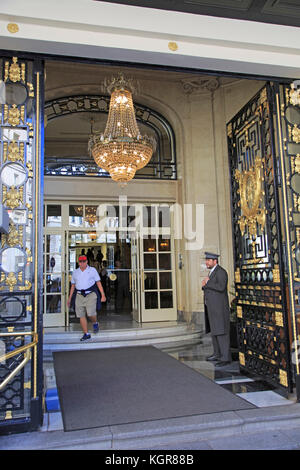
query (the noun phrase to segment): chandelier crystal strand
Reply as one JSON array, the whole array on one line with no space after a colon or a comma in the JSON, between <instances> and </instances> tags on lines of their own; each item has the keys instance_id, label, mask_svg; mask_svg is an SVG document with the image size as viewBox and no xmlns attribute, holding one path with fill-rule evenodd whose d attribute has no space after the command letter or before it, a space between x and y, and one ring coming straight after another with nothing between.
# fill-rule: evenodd
<instances>
[{"instance_id":1,"label":"chandelier crystal strand","mask_svg":"<svg viewBox=\"0 0 300 470\"><path fill-rule=\"evenodd\" d=\"M155 147L155 142L153 138L141 135L136 120L132 97L132 88L121 74L117 79L113 79L109 88L111 95L108 118L104 133L95 133L90 136L89 143L89 149L97 165L109 172L112 179L120 183L125 184L135 176L136 170L142 168L147 165L151 158Z\"/></svg>"}]
</instances>

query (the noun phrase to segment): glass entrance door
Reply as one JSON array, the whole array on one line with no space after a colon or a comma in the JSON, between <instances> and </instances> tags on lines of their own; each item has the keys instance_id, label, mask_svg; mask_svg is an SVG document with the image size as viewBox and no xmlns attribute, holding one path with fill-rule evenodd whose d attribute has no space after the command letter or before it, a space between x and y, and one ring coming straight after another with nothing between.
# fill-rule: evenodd
<instances>
[{"instance_id":1,"label":"glass entrance door","mask_svg":"<svg viewBox=\"0 0 300 470\"><path fill-rule=\"evenodd\" d=\"M45 207L44 255L44 326L67 326L78 321L72 308L67 309L66 305L69 294L71 275L78 266L78 258L81 253L87 254L89 265L96 268L100 276L107 300L102 306L100 320L134 320L138 322L148 322L177 320L174 243L171 232L170 207L165 205L142 206L137 208L137 217L132 221L125 210L125 222L121 223L118 208L110 205L104 215L104 223L97 211L98 205L78 205L66 203L61 204L52 202ZM111 206L115 211L108 212Z\"/></svg>"},{"instance_id":2,"label":"glass entrance door","mask_svg":"<svg viewBox=\"0 0 300 470\"><path fill-rule=\"evenodd\" d=\"M65 289L65 254L64 245L65 247L63 232L47 229L44 235L44 253L43 296L44 327L59 326L65 326L65 306L66 302Z\"/></svg>"},{"instance_id":3,"label":"glass entrance door","mask_svg":"<svg viewBox=\"0 0 300 470\"><path fill-rule=\"evenodd\" d=\"M169 238L165 238L161 235L151 236L142 240L140 252L142 293L141 294L141 319L143 322L156 321L168 321L177 319L176 299L175 296L174 254L173 241Z\"/></svg>"},{"instance_id":4,"label":"glass entrance door","mask_svg":"<svg viewBox=\"0 0 300 470\"><path fill-rule=\"evenodd\" d=\"M141 320L140 285L140 275L139 277L140 269L140 259L139 242L139 238L135 233L131 240L131 265L130 282L130 286L132 297L132 309L133 319L140 324Z\"/></svg>"},{"instance_id":5,"label":"glass entrance door","mask_svg":"<svg viewBox=\"0 0 300 470\"><path fill-rule=\"evenodd\" d=\"M66 237L68 250L68 269L67 276L68 282L67 290L69 293L72 272L78 267L78 258L80 254L85 254L88 259L88 264L96 269L99 274L106 297L106 302L102 304L100 315L100 320L130 320L133 318L139 322L138 281L138 252L136 246L136 239L123 237L117 230L113 233L94 231L77 231L69 231ZM70 307L68 318L69 322L76 322L75 312Z\"/></svg>"}]
</instances>

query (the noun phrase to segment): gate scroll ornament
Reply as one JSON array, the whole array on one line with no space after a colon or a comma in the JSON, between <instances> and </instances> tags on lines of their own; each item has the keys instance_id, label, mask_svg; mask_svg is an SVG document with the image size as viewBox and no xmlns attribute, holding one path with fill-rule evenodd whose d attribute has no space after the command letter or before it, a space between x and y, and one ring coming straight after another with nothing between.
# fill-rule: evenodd
<instances>
[{"instance_id":1,"label":"gate scroll ornament","mask_svg":"<svg viewBox=\"0 0 300 470\"><path fill-rule=\"evenodd\" d=\"M260 207L262 203L264 194L262 185L263 175L263 169L262 160L257 157L252 167L247 171L241 172L238 168L235 172L235 177L239 184L239 190L240 194L242 215L240 216L238 221L242 235L244 235L246 227L248 228L250 236L257 237L257 224L262 231L265 225L265 208Z\"/></svg>"}]
</instances>

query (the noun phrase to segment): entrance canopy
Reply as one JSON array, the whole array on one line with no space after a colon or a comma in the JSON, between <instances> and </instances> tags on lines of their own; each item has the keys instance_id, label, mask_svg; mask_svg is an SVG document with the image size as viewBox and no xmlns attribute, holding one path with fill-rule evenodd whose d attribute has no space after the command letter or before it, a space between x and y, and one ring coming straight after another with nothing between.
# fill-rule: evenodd
<instances>
[{"instance_id":1,"label":"entrance canopy","mask_svg":"<svg viewBox=\"0 0 300 470\"><path fill-rule=\"evenodd\" d=\"M249 21L198 15L173 11L168 11L89 0L83 0L74 3L70 0L54 0L50 3L38 2L31 0L25 3L21 0L2 0L0 7L0 40L2 49L25 51L95 59L123 61L228 72L233 73L292 78L300 78L300 54L299 31L298 27L253 22Z\"/></svg>"}]
</instances>

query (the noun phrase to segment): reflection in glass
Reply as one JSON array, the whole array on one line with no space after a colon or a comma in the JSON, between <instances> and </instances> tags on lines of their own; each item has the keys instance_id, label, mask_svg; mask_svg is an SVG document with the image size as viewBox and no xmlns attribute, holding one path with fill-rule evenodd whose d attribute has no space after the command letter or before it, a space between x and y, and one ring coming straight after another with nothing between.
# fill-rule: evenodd
<instances>
[{"instance_id":1,"label":"reflection in glass","mask_svg":"<svg viewBox=\"0 0 300 470\"><path fill-rule=\"evenodd\" d=\"M51 254L46 256L46 266L47 272L51 273L52 272L61 272L61 255L59 254Z\"/></svg>"},{"instance_id":2,"label":"reflection in glass","mask_svg":"<svg viewBox=\"0 0 300 470\"><path fill-rule=\"evenodd\" d=\"M82 226L83 222L83 206L77 205L70 205L69 208L69 225L75 227L77 227Z\"/></svg>"},{"instance_id":3,"label":"reflection in glass","mask_svg":"<svg viewBox=\"0 0 300 470\"><path fill-rule=\"evenodd\" d=\"M55 295L47 295L46 298L46 312L49 313L60 313L61 309L61 295L57 294L53 294Z\"/></svg>"},{"instance_id":4,"label":"reflection in glass","mask_svg":"<svg viewBox=\"0 0 300 470\"><path fill-rule=\"evenodd\" d=\"M47 226L50 227L60 227L61 225L61 205L47 205Z\"/></svg>"},{"instance_id":5,"label":"reflection in glass","mask_svg":"<svg viewBox=\"0 0 300 470\"><path fill-rule=\"evenodd\" d=\"M136 209L134 205L133 205L128 208L127 221L128 227L135 227L136 225L136 220L135 222L136 216Z\"/></svg>"},{"instance_id":6,"label":"reflection in glass","mask_svg":"<svg viewBox=\"0 0 300 470\"><path fill-rule=\"evenodd\" d=\"M27 128L18 128L6 127L2 127L2 140L7 141L22 141L26 142L28 139L28 132ZM28 157L27 160L28 162Z\"/></svg>"},{"instance_id":7,"label":"reflection in glass","mask_svg":"<svg viewBox=\"0 0 300 470\"><path fill-rule=\"evenodd\" d=\"M27 220L27 214L26 210L18 209L14 209L16 210L9 210L7 211L9 215L10 221L11 219L14 224L26 224Z\"/></svg>"},{"instance_id":8,"label":"reflection in glass","mask_svg":"<svg viewBox=\"0 0 300 470\"><path fill-rule=\"evenodd\" d=\"M106 235L107 243L116 243L117 241L117 235L116 233L112 233L108 232ZM101 235L99 239L101 240ZM103 238L103 235L102 236Z\"/></svg>"},{"instance_id":9,"label":"reflection in glass","mask_svg":"<svg viewBox=\"0 0 300 470\"><path fill-rule=\"evenodd\" d=\"M159 251L170 251L170 239L162 238L160 237L158 241L159 249Z\"/></svg>"},{"instance_id":10,"label":"reflection in glass","mask_svg":"<svg viewBox=\"0 0 300 470\"><path fill-rule=\"evenodd\" d=\"M297 173L293 175L291 179L291 184L292 188L295 192L299 194L300 192L300 174L298 173Z\"/></svg>"},{"instance_id":11,"label":"reflection in glass","mask_svg":"<svg viewBox=\"0 0 300 470\"><path fill-rule=\"evenodd\" d=\"M158 226L161 227L169 227L171 226L170 219L170 207L168 206L159 206L158 209Z\"/></svg>"},{"instance_id":12,"label":"reflection in glass","mask_svg":"<svg viewBox=\"0 0 300 470\"><path fill-rule=\"evenodd\" d=\"M105 211L104 208L99 206L98 213L99 222L104 229L114 229L118 227L119 227L119 207L117 206L107 205Z\"/></svg>"},{"instance_id":13,"label":"reflection in glass","mask_svg":"<svg viewBox=\"0 0 300 470\"><path fill-rule=\"evenodd\" d=\"M157 289L157 273L152 273L148 272L144 274L144 289L147 290L152 290Z\"/></svg>"},{"instance_id":14,"label":"reflection in glass","mask_svg":"<svg viewBox=\"0 0 300 470\"><path fill-rule=\"evenodd\" d=\"M98 223L97 210L98 206L85 206L85 226L88 227L97 227Z\"/></svg>"},{"instance_id":15,"label":"reflection in glass","mask_svg":"<svg viewBox=\"0 0 300 470\"><path fill-rule=\"evenodd\" d=\"M170 272L160 272L159 279L160 277L160 289L171 289L172 287L172 273Z\"/></svg>"},{"instance_id":16,"label":"reflection in glass","mask_svg":"<svg viewBox=\"0 0 300 470\"><path fill-rule=\"evenodd\" d=\"M169 254L159 254L159 268L162 269L171 270L171 255Z\"/></svg>"},{"instance_id":17,"label":"reflection in glass","mask_svg":"<svg viewBox=\"0 0 300 470\"><path fill-rule=\"evenodd\" d=\"M46 235L46 252L49 253L60 253L61 251L61 235L57 234Z\"/></svg>"},{"instance_id":18,"label":"reflection in glass","mask_svg":"<svg viewBox=\"0 0 300 470\"><path fill-rule=\"evenodd\" d=\"M25 86L21 84L13 83L6 83L4 92L5 94L5 99L4 103L12 105L13 104L19 105L24 103L27 97L27 90Z\"/></svg>"},{"instance_id":19,"label":"reflection in glass","mask_svg":"<svg viewBox=\"0 0 300 470\"><path fill-rule=\"evenodd\" d=\"M172 292L161 292L160 295L160 308L172 308L173 306L173 297Z\"/></svg>"},{"instance_id":20,"label":"reflection in glass","mask_svg":"<svg viewBox=\"0 0 300 470\"><path fill-rule=\"evenodd\" d=\"M288 121L292 124L295 124L299 125L300 123L300 109L296 106L288 106L286 110L286 117Z\"/></svg>"},{"instance_id":21,"label":"reflection in glass","mask_svg":"<svg viewBox=\"0 0 300 470\"><path fill-rule=\"evenodd\" d=\"M61 291L61 277L56 275L47 275L46 278L46 289L47 293L60 293Z\"/></svg>"},{"instance_id":22,"label":"reflection in glass","mask_svg":"<svg viewBox=\"0 0 300 470\"><path fill-rule=\"evenodd\" d=\"M0 302L0 318L5 321L17 321L23 314L25 317L25 306L23 302L19 299L16 297L4 297Z\"/></svg>"},{"instance_id":23,"label":"reflection in glass","mask_svg":"<svg viewBox=\"0 0 300 470\"><path fill-rule=\"evenodd\" d=\"M146 227L155 227L156 225L156 207L154 206L144 206L143 209L143 226Z\"/></svg>"},{"instance_id":24,"label":"reflection in glass","mask_svg":"<svg viewBox=\"0 0 300 470\"><path fill-rule=\"evenodd\" d=\"M297 263L300 264L300 248L297 248L295 254Z\"/></svg>"},{"instance_id":25,"label":"reflection in glass","mask_svg":"<svg viewBox=\"0 0 300 470\"><path fill-rule=\"evenodd\" d=\"M9 273L12 272L16 273L22 270L25 264L26 260L26 255L20 249L16 248L6 248L2 253L1 266L3 270Z\"/></svg>"},{"instance_id":26,"label":"reflection in glass","mask_svg":"<svg viewBox=\"0 0 300 470\"><path fill-rule=\"evenodd\" d=\"M145 308L148 309L154 309L158 308L158 296L157 292L145 292Z\"/></svg>"},{"instance_id":27,"label":"reflection in glass","mask_svg":"<svg viewBox=\"0 0 300 470\"><path fill-rule=\"evenodd\" d=\"M25 194L26 202L27 207L28 205L31 206L33 202L32 193L33 195L33 179L29 178L27 181L25 186L26 190L26 196Z\"/></svg>"},{"instance_id":28,"label":"reflection in glass","mask_svg":"<svg viewBox=\"0 0 300 470\"><path fill-rule=\"evenodd\" d=\"M6 165L2 168L1 175L1 179L2 183L8 186L14 186L16 187L21 185L25 182L27 174L26 170L21 164L15 163L10 163Z\"/></svg>"},{"instance_id":29,"label":"reflection in glass","mask_svg":"<svg viewBox=\"0 0 300 470\"><path fill-rule=\"evenodd\" d=\"M154 239L149 238L145 238L143 241L143 251L146 252L155 252L156 250L156 240Z\"/></svg>"},{"instance_id":30,"label":"reflection in glass","mask_svg":"<svg viewBox=\"0 0 300 470\"><path fill-rule=\"evenodd\" d=\"M288 148L287 150L289 154L291 154L295 155L299 153L300 149L300 145L297 143L287 142L287 146Z\"/></svg>"},{"instance_id":31,"label":"reflection in glass","mask_svg":"<svg viewBox=\"0 0 300 470\"><path fill-rule=\"evenodd\" d=\"M145 253L144 256L144 268L147 269L157 269L157 265L156 254L151 254Z\"/></svg>"}]
</instances>

